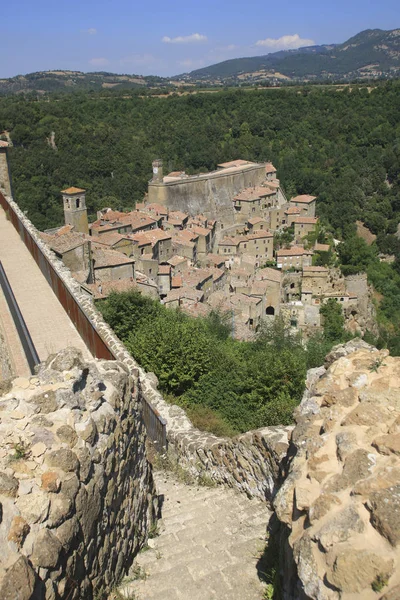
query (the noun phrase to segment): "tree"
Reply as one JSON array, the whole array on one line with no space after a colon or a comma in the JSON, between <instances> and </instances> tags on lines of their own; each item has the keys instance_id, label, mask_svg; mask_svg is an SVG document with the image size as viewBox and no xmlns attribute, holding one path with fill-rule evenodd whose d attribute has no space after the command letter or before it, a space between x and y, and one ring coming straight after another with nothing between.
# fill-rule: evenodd
<instances>
[{"instance_id":1,"label":"tree","mask_svg":"<svg viewBox=\"0 0 400 600\"><path fill-rule=\"evenodd\" d=\"M320 311L323 318L323 322L324 336L327 341L339 343L344 340L345 335L344 326L344 318L342 308L336 299L331 298L321 306Z\"/></svg>"}]
</instances>

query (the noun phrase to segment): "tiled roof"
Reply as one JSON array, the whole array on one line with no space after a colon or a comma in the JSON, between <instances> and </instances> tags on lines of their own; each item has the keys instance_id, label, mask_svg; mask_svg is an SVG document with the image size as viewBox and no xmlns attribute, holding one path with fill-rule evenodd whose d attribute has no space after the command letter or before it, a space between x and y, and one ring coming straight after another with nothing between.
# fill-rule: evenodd
<instances>
[{"instance_id":1,"label":"tiled roof","mask_svg":"<svg viewBox=\"0 0 400 600\"><path fill-rule=\"evenodd\" d=\"M1 140L0 141L0 147L8 147L9 145L9 143L5 141Z\"/></svg>"},{"instance_id":2,"label":"tiled roof","mask_svg":"<svg viewBox=\"0 0 400 600\"><path fill-rule=\"evenodd\" d=\"M172 276L171 281L171 287L174 288L178 288L182 287L183 283L182 276L179 274L180 275Z\"/></svg>"},{"instance_id":3,"label":"tiled roof","mask_svg":"<svg viewBox=\"0 0 400 600\"><path fill-rule=\"evenodd\" d=\"M308 255L312 254L312 252L304 249L303 247L302 247L293 246L289 248L281 249L276 252L277 256L297 256Z\"/></svg>"},{"instance_id":4,"label":"tiled roof","mask_svg":"<svg viewBox=\"0 0 400 600\"><path fill-rule=\"evenodd\" d=\"M301 211L302 210L298 207L291 206L285 210L285 214L299 214Z\"/></svg>"},{"instance_id":5,"label":"tiled roof","mask_svg":"<svg viewBox=\"0 0 400 600\"><path fill-rule=\"evenodd\" d=\"M253 218L249 218L247 222L251 224L251 225L255 225L261 222L266 223L268 222L264 219L260 217L251 217Z\"/></svg>"},{"instance_id":6,"label":"tiled roof","mask_svg":"<svg viewBox=\"0 0 400 600\"><path fill-rule=\"evenodd\" d=\"M161 275L169 275L171 271L171 269L170 265L159 265L158 270L158 274Z\"/></svg>"},{"instance_id":7,"label":"tiled roof","mask_svg":"<svg viewBox=\"0 0 400 600\"><path fill-rule=\"evenodd\" d=\"M255 231L254 231L243 239L242 241L246 241L246 239L251 240L256 239L269 238L273 238L273 234L269 231L261 230L257 230Z\"/></svg>"},{"instance_id":8,"label":"tiled roof","mask_svg":"<svg viewBox=\"0 0 400 600\"><path fill-rule=\"evenodd\" d=\"M315 250L318 251L323 252L327 252L331 249L330 248L329 244L326 244L316 243L314 247Z\"/></svg>"},{"instance_id":9,"label":"tiled roof","mask_svg":"<svg viewBox=\"0 0 400 600\"><path fill-rule=\"evenodd\" d=\"M281 280L281 271L276 270L272 268L266 267L263 269L261 269L256 272L256 278L262 280L268 280L276 282L280 282Z\"/></svg>"},{"instance_id":10,"label":"tiled roof","mask_svg":"<svg viewBox=\"0 0 400 600\"><path fill-rule=\"evenodd\" d=\"M47 245L54 251L60 254L63 254L86 243L85 238L81 234L74 232L68 232L64 234L58 234L52 235L41 233L40 236Z\"/></svg>"},{"instance_id":11,"label":"tiled roof","mask_svg":"<svg viewBox=\"0 0 400 600\"><path fill-rule=\"evenodd\" d=\"M238 160L234 160L223 163L218 164L217 166L221 168L226 168L243 166L249 164L251 164L250 161L245 160L241 159L236 159Z\"/></svg>"},{"instance_id":12,"label":"tiled roof","mask_svg":"<svg viewBox=\"0 0 400 600\"><path fill-rule=\"evenodd\" d=\"M272 163L267 163L265 169L266 173L272 173L276 172L276 168L274 167Z\"/></svg>"},{"instance_id":13,"label":"tiled roof","mask_svg":"<svg viewBox=\"0 0 400 600\"><path fill-rule=\"evenodd\" d=\"M308 204L316 200L316 197L309 195L300 195L295 197L294 197L289 201L292 202L303 203Z\"/></svg>"},{"instance_id":14,"label":"tiled roof","mask_svg":"<svg viewBox=\"0 0 400 600\"><path fill-rule=\"evenodd\" d=\"M306 266L303 268L303 272L304 274L308 273L321 272L328 273L328 269L326 267L320 266Z\"/></svg>"},{"instance_id":15,"label":"tiled roof","mask_svg":"<svg viewBox=\"0 0 400 600\"><path fill-rule=\"evenodd\" d=\"M302 224L300 223L307 224L315 224L318 222L318 218L317 217L301 216L297 216L299 217L294 217L293 221L296 225L296 223Z\"/></svg>"},{"instance_id":16,"label":"tiled roof","mask_svg":"<svg viewBox=\"0 0 400 600\"><path fill-rule=\"evenodd\" d=\"M210 235L211 231L210 230L203 227L197 226L193 226L189 229L192 231L196 234L202 236L206 236Z\"/></svg>"},{"instance_id":17,"label":"tiled roof","mask_svg":"<svg viewBox=\"0 0 400 600\"><path fill-rule=\"evenodd\" d=\"M203 298L204 294L201 290L194 289L185 286L169 291L167 295L164 299L164 303L168 303L169 301L178 300L185 298L190 299L195 301L199 301Z\"/></svg>"},{"instance_id":18,"label":"tiled roof","mask_svg":"<svg viewBox=\"0 0 400 600\"><path fill-rule=\"evenodd\" d=\"M122 253L110 249L106 249L95 246L97 245L92 246L92 256L95 262L93 267L98 268L116 266L124 264L134 264L135 260L126 256Z\"/></svg>"},{"instance_id":19,"label":"tiled roof","mask_svg":"<svg viewBox=\"0 0 400 600\"><path fill-rule=\"evenodd\" d=\"M187 261L187 258L178 255L174 255L166 262L173 267L174 267L182 263Z\"/></svg>"},{"instance_id":20,"label":"tiled roof","mask_svg":"<svg viewBox=\"0 0 400 600\"><path fill-rule=\"evenodd\" d=\"M85 190L80 188L74 187L70 187L66 189L61 191L61 193L66 194L74 194L81 193L85 192Z\"/></svg>"}]
</instances>

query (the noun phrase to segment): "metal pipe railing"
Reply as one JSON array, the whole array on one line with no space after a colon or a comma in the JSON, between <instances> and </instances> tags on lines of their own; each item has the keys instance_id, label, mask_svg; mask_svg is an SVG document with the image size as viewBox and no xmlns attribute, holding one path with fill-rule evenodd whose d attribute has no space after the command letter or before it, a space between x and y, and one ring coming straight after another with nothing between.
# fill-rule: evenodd
<instances>
[{"instance_id":1,"label":"metal pipe railing","mask_svg":"<svg viewBox=\"0 0 400 600\"><path fill-rule=\"evenodd\" d=\"M31 373L33 374L35 366L39 364L40 360L25 322L13 292L2 264L0 260L0 285L7 303L20 339Z\"/></svg>"}]
</instances>

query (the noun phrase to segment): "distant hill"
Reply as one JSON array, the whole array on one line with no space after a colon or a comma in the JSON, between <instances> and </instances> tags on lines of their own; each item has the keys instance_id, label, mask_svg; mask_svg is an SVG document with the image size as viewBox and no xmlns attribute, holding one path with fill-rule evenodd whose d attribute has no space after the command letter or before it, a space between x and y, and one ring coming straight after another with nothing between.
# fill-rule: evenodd
<instances>
[{"instance_id":1,"label":"distant hill","mask_svg":"<svg viewBox=\"0 0 400 600\"><path fill-rule=\"evenodd\" d=\"M84 73L79 71L58 70L37 72L25 75L19 75L15 77L7 79L0 79L0 94L37 92L42 93L57 91L82 91L108 89L128 88L138 88L146 86L160 86L165 85L170 81L163 78L152 76L144 77L137 75L121 75L105 72Z\"/></svg>"},{"instance_id":2,"label":"distant hill","mask_svg":"<svg viewBox=\"0 0 400 600\"><path fill-rule=\"evenodd\" d=\"M202 81L230 83L234 81L281 80L303 81L308 80L327 80L388 77L400 77L400 29L385 31L378 29L364 31L351 38L342 44L336 44L306 47L295 50L282 51L261 56L232 59L184 74L179 77L191 81Z\"/></svg>"}]
</instances>

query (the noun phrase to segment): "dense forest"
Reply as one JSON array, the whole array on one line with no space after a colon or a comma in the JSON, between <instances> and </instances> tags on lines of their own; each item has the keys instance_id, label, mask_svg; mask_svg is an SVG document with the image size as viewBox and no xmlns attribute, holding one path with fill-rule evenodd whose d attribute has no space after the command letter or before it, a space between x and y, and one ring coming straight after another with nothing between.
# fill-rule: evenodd
<instances>
[{"instance_id":1,"label":"dense forest","mask_svg":"<svg viewBox=\"0 0 400 600\"><path fill-rule=\"evenodd\" d=\"M363 86L343 89L310 87L248 91L237 90L164 97L142 97L140 92L91 92L39 99L34 95L0 98L0 130L8 132L14 145L10 152L15 198L38 228L43 229L62 223L63 217L59 191L72 184L88 189L87 198L91 214L105 205L127 209L143 198L151 172L151 162L156 156L163 159L167 169L181 169L191 173L214 169L218 163L239 157L258 161L271 160L275 165L287 195L306 193L318 196L318 213L326 229L344 243L339 248L341 262L346 273L366 270L378 293L379 317L382 330L379 345L389 345L392 352L400 354L400 245L396 234L400 218L400 82L392 81L371 89ZM357 219L362 220L377 237L376 243L369 247L355 235ZM379 262L379 252L396 256L394 264Z\"/></svg>"}]
</instances>

